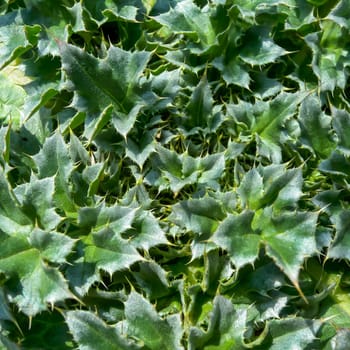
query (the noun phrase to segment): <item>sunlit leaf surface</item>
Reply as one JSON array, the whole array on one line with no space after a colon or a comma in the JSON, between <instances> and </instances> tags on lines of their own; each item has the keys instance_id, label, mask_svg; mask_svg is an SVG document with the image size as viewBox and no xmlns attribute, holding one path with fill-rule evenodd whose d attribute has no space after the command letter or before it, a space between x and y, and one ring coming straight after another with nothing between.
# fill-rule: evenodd
<instances>
[{"instance_id":1,"label":"sunlit leaf surface","mask_svg":"<svg viewBox=\"0 0 350 350\"><path fill-rule=\"evenodd\" d=\"M350 0L83 0L0 0L0 349L37 349L230 350L349 349L350 320L350 235L349 179L350 175Z\"/></svg>"}]
</instances>

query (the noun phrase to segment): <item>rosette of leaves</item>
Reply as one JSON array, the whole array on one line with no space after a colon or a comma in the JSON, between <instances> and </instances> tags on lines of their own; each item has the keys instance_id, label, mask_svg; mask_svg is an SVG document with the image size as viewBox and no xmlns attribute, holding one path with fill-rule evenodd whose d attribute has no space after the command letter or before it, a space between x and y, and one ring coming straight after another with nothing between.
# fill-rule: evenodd
<instances>
[{"instance_id":1,"label":"rosette of leaves","mask_svg":"<svg viewBox=\"0 0 350 350\"><path fill-rule=\"evenodd\" d=\"M349 204L349 45L349 0L275 1L184 0L89 0L31 1L0 1L0 319L0 347L6 349L241 349L287 349L293 344L294 349L346 349L349 338Z\"/></svg>"}]
</instances>

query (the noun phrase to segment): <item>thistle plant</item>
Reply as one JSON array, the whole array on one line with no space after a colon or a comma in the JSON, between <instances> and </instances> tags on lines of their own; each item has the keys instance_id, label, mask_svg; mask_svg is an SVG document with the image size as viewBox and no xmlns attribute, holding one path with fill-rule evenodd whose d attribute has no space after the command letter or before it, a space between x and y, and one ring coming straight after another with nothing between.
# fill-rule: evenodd
<instances>
[{"instance_id":1,"label":"thistle plant","mask_svg":"<svg viewBox=\"0 0 350 350\"><path fill-rule=\"evenodd\" d=\"M2 0L0 10L0 349L160 350L318 349L333 350L348 349L350 340L350 235L349 177L350 173L350 0L342 0L157 0Z\"/></svg>"}]
</instances>

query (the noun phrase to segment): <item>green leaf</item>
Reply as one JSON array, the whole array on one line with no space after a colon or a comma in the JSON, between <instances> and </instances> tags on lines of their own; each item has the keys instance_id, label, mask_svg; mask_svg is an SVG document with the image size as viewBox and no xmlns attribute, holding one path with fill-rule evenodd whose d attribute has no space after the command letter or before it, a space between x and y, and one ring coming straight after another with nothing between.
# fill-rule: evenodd
<instances>
[{"instance_id":1,"label":"green leaf","mask_svg":"<svg viewBox=\"0 0 350 350\"><path fill-rule=\"evenodd\" d=\"M70 286L73 291L82 299L88 292L91 286L96 282L100 281L100 273L96 269L96 263L92 262L87 262L85 258L85 246L81 241L77 243L75 249L75 253L70 260L71 264L67 265L66 274Z\"/></svg>"},{"instance_id":2,"label":"green leaf","mask_svg":"<svg viewBox=\"0 0 350 350\"><path fill-rule=\"evenodd\" d=\"M248 89L250 82L250 76L243 64L239 61L237 57L231 55L230 58L225 60L224 58L220 57L216 58L213 62L214 67L216 67L222 74L223 78L227 84L233 84Z\"/></svg>"},{"instance_id":3,"label":"green leaf","mask_svg":"<svg viewBox=\"0 0 350 350\"><path fill-rule=\"evenodd\" d=\"M346 46L348 41L344 40L344 34L342 28L337 23L330 21L325 21L321 32L308 34L305 38L306 42L313 52L312 67L315 74L319 79L321 91L332 91L337 87L344 89L346 84L347 76L345 67L348 66L349 53L344 46Z\"/></svg>"},{"instance_id":4,"label":"green leaf","mask_svg":"<svg viewBox=\"0 0 350 350\"><path fill-rule=\"evenodd\" d=\"M157 1L158 0L142 0L143 5L146 9L146 13L149 14L155 5L156 5Z\"/></svg>"},{"instance_id":5,"label":"green leaf","mask_svg":"<svg viewBox=\"0 0 350 350\"><path fill-rule=\"evenodd\" d=\"M113 46L108 51L107 56L103 59L98 59L78 48L71 45L61 43L61 53L63 68L68 78L68 88L76 92L73 103L76 108L97 115L101 114L107 107L112 106L110 117L114 119L117 130L124 136L130 131L136 118L135 113L136 115L141 107L134 103L141 99L136 90L139 85L139 80L145 68L150 57L149 52L128 52ZM131 120L125 120L130 113ZM94 99L89 97L94 95Z\"/></svg>"},{"instance_id":6,"label":"green leaf","mask_svg":"<svg viewBox=\"0 0 350 350\"><path fill-rule=\"evenodd\" d=\"M348 31L350 27L349 15L350 13L348 0L340 0L328 16L328 18L332 20L338 24L340 26L346 28Z\"/></svg>"},{"instance_id":7,"label":"green leaf","mask_svg":"<svg viewBox=\"0 0 350 350\"><path fill-rule=\"evenodd\" d=\"M86 240L85 255L85 262L96 264L96 268L106 271L111 275L116 271L129 268L135 261L140 261L144 260L134 247L129 244L126 240L122 239L115 233L113 229L106 227L89 235Z\"/></svg>"},{"instance_id":8,"label":"green leaf","mask_svg":"<svg viewBox=\"0 0 350 350\"><path fill-rule=\"evenodd\" d=\"M260 99L265 99L270 98L276 95L282 91L283 86L278 80L269 78L263 73L255 73L252 77L252 81L254 81L254 92L256 96Z\"/></svg>"},{"instance_id":9,"label":"green leaf","mask_svg":"<svg viewBox=\"0 0 350 350\"><path fill-rule=\"evenodd\" d=\"M66 263L66 258L72 251L75 241L67 236L61 233L57 232L46 232L42 230L35 228L31 233L29 239L31 245L39 250L43 258L49 261L57 263Z\"/></svg>"},{"instance_id":10,"label":"green leaf","mask_svg":"<svg viewBox=\"0 0 350 350\"><path fill-rule=\"evenodd\" d=\"M273 203L273 211L276 212L283 210L289 210L296 207L298 202L302 195L302 191L303 181L301 168L287 169L287 171L283 165L272 165L263 168L262 172L264 180L265 192L261 202L262 205L268 205Z\"/></svg>"},{"instance_id":11,"label":"green leaf","mask_svg":"<svg viewBox=\"0 0 350 350\"><path fill-rule=\"evenodd\" d=\"M215 189L219 189L219 185L218 181L224 173L225 165L225 159L223 153L217 153L215 154L210 154L206 156L199 159L199 164L198 166L199 170L199 174L198 183L206 187L210 187ZM184 161L183 170L186 174L187 170L185 166L186 164L185 159ZM191 162L191 158L187 159Z\"/></svg>"},{"instance_id":12,"label":"green leaf","mask_svg":"<svg viewBox=\"0 0 350 350\"><path fill-rule=\"evenodd\" d=\"M248 31L243 39L247 44L240 50L239 57L245 62L251 65L264 65L268 63L276 61L276 59L283 55L287 53L285 50L276 44L274 42L271 38L270 33L270 29L266 27L256 26L258 27L253 27Z\"/></svg>"},{"instance_id":13,"label":"green leaf","mask_svg":"<svg viewBox=\"0 0 350 350\"><path fill-rule=\"evenodd\" d=\"M42 179L38 179L33 175L30 182L16 187L15 191L16 195L20 202L25 214L32 219L33 225L37 224L40 227L47 230L52 230L60 223L62 219L56 212L53 204L53 200L55 188L55 177L49 177Z\"/></svg>"},{"instance_id":14,"label":"green leaf","mask_svg":"<svg viewBox=\"0 0 350 350\"><path fill-rule=\"evenodd\" d=\"M86 8L79 2L80 3L76 3L71 7L67 7L68 12L71 16L71 27L70 29L75 33L82 33L87 34L91 29L91 31L96 30L98 25L96 22L90 15Z\"/></svg>"},{"instance_id":15,"label":"green leaf","mask_svg":"<svg viewBox=\"0 0 350 350\"><path fill-rule=\"evenodd\" d=\"M59 133L55 133L51 137L47 138L40 152L33 157L37 167L39 179L55 176L55 191L54 196L55 202L60 208L66 212L74 212L76 209L71 197L71 191L69 187L69 181L73 168L73 164L70 158L66 143L65 143L63 138Z\"/></svg>"},{"instance_id":16,"label":"green leaf","mask_svg":"<svg viewBox=\"0 0 350 350\"><path fill-rule=\"evenodd\" d=\"M162 348L169 350L184 349L180 344L182 334L179 315L173 315L165 319L160 318L153 306L144 298L139 294L135 292L131 292L128 299L125 304L125 315L126 319L127 333L139 339L150 349L155 350Z\"/></svg>"},{"instance_id":17,"label":"green leaf","mask_svg":"<svg viewBox=\"0 0 350 350\"><path fill-rule=\"evenodd\" d=\"M142 7L143 1L132 0L130 1L121 1L123 2L117 4L113 1L107 1L106 7L107 9L103 11L103 15L108 18L115 20L115 19L118 20L135 22L138 14L138 12Z\"/></svg>"},{"instance_id":18,"label":"green leaf","mask_svg":"<svg viewBox=\"0 0 350 350\"><path fill-rule=\"evenodd\" d=\"M269 103L262 105L264 109L260 112L257 108L257 115L255 118L255 123L252 127L252 132L258 134L258 146L260 154L270 159L275 163L279 163L281 160L281 150L280 146L283 141L282 138L282 133L285 122L297 112L297 106L302 100L304 96L299 93L293 94L285 93L281 93Z\"/></svg>"},{"instance_id":19,"label":"green leaf","mask_svg":"<svg viewBox=\"0 0 350 350\"><path fill-rule=\"evenodd\" d=\"M16 24L15 21L21 22L20 18L16 16L16 12L5 15L3 15L0 21L0 70L12 61L27 51L35 45L37 41L37 35L41 29L39 25L29 26Z\"/></svg>"},{"instance_id":20,"label":"green leaf","mask_svg":"<svg viewBox=\"0 0 350 350\"><path fill-rule=\"evenodd\" d=\"M222 35L221 42L222 49L219 56L214 59L212 63L214 67L218 69L221 73L224 80L228 84L232 84L248 89L250 81L250 76L246 68L244 62L240 61L239 54L238 42L243 34L241 27L231 24L227 29Z\"/></svg>"},{"instance_id":21,"label":"green leaf","mask_svg":"<svg viewBox=\"0 0 350 350\"><path fill-rule=\"evenodd\" d=\"M259 267L255 268L252 273L242 275L239 282L236 287L235 290L236 293L241 293L245 295L252 291L268 297L269 299L271 298L269 294L274 290L280 288L286 284L286 277L281 271L275 264L271 262Z\"/></svg>"},{"instance_id":22,"label":"green leaf","mask_svg":"<svg viewBox=\"0 0 350 350\"><path fill-rule=\"evenodd\" d=\"M12 81L11 76L7 76L0 72L0 83L2 87L0 91L0 120L1 124L7 124L13 122L15 126L19 126L23 119L23 108L26 96L25 90L23 88Z\"/></svg>"},{"instance_id":23,"label":"green leaf","mask_svg":"<svg viewBox=\"0 0 350 350\"><path fill-rule=\"evenodd\" d=\"M206 156L202 158L194 158L185 153L180 155L163 147L160 146L156 148L157 154L152 158L154 171L148 174L146 180L151 184L157 184L160 188L169 186L174 193L178 193L184 186L196 183L206 187L218 188L218 184L217 180L222 176L224 170L225 162L223 153L218 153ZM168 184L161 185L156 181L160 181L165 179Z\"/></svg>"},{"instance_id":24,"label":"green leaf","mask_svg":"<svg viewBox=\"0 0 350 350\"><path fill-rule=\"evenodd\" d=\"M256 169L252 169L245 174L237 191L239 195L242 202L242 207L248 207L252 209L258 209L260 205L260 202L264 195L263 180L262 176L260 175Z\"/></svg>"},{"instance_id":25,"label":"green leaf","mask_svg":"<svg viewBox=\"0 0 350 350\"><path fill-rule=\"evenodd\" d=\"M189 350L196 350L202 349L211 350L216 350L223 349L227 350L232 349L244 349L243 342L243 337L246 327L246 322L247 312L243 309L239 309L235 310L231 302L223 296L216 296L213 302L213 309L209 321L208 329L205 331L200 328L194 327L190 327L189 342Z\"/></svg>"},{"instance_id":26,"label":"green leaf","mask_svg":"<svg viewBox=\"0 0 350 350\"><path fill-rule=\"evenodd\" d=\"M283 13L287 15L285 27L288 29L292 28L295 29L299 29L308 24L314 23L316 19L314 16L314 7L306 1L300 0L295 0L294 3L289 6L286 4L283 9Z\"/></svg>"},{"instance_id":27,"label":"green leaf","mask_svg":"<svg viewBox=\"0 0 350 350\"><path fill-rule=\"evenodd\" d=\"M249 103L242 101L236 104L228 104L227 109L227 113L229 118L234 120L239 133L239 137L242 142L249 142L254 134L257 145L257 150L258 154L268 158L274 163L280 163L282 159L282 149L288 138L286 124L298 111L298 105L305 98L306 94L301 92L293 93L288 93L282 92L270 101L258 101L254 104Z\"/></svg>"},{"instance_id":28,"label":"green leaf","mask_svg":"<svg viewBox=\"0 0 350 350\"><path fill-rule=\"evenodd\" d=\"M27 218L28 221L27 224L20 224L7 216L0 214L1 231L7 234L11 234L18 233L26 235L30 234L29 233L32 229L32 225L30 224L30 220Z\"/></svg>"},{"instance_id":29,"label":"green leaf","mask_svg":"<svg viewBox=\"0 0 350 350\"><path fill-rule=\"evenodd\" d=\"M335 129L337 137L338 137L338 149L342 152L347 156L349 156L350 154L350 136L349 132L350 122L350 113L345 110L341 110L333 107L332 112L332 116L333 116L332 120L333 128Z\"/></svg>"},{"instance_id":30,"label":"green leaf","mask_svg":"<svg viewBox=\"0 0 350 350\"><path fill-rule=\"evenodd\" d=\"M335 336L330 339L327 343L325 348L323 349L328 350L346 350L350 340L350 331L347 329L339 329L335 335Z\"/></svg>"},{"instance_id":31,"label":"green leaf","mask_svg":"<svg viewBox=\"0 0 350 350\"><path fill-rule=\"evenodd\" d=\"M3 167L6 165L4 164L9 162L10 150L10 141L11 129L9 126L5 127L2 126L0 129L0 163L1 161Z\"/></svg>"},{"instance_id":32,"label":"green leaf","mask_svg":"<svg viewBox=\"0 0 350 350\"><path fill-rule=\"evenodd\" d=\"M213 296L217 294L218 292L221 281L226 277L227 269L228 271L229 259L227 256L222 256L220 250L216 249L217 250L212 250L204 254L204 265L205 267L203 280L202 285L203 291L208 294Z\"/></svg>"},{"instance_id":33,"label":"green leaf","mask_svg":"<svg viewBox=\"0 0 350 350\"><path fill-rule=\"evenodd\" d=\"M201 235L207 235L213 233L216 229L219 223L225 216L221 205L214 198L209 197L198 199L193 199L175 204L172 208L172 212L168 219L181 227L185 227L186 229L197 233Z\"/></svg>"},{"instance_id":34,"label":"green leaf","mask_svg":"<svg viewBox=\"0 0 350 350\"><path fill-rule=\"evenodd\" d=\"M269 332L272 338L272 344L269 349L276 350L287 349L292 343L295 350L300 350L305 349L308 347L313 347L314 343L317 339L317 333L321 325L321 322L316 320L307 320L300 318L291 318L287 319L277 320L272 320L268 322Z\"/></svg>"},{"instance_id":35,"label":"green leaf","mask_svg":"<svg viewBox=\"0 0 350 350\"><path fill-rule=\"evenodd\" d=\"M252 222L254 215L252 211L246 211L238 215L229 214L222 222L212 237L211 240L220 247L226 250L237 269L239 269L245 265L254 263L259 251L260 239L259 235L256 234L252 228Z\"/></svg>"},{"instance_id":36,"label":"green leaf","mask_svg":"<svg viewBox=\"0 0 350 350\"><path fill-rule=\"evenodd\" d=\"M16 322L14 317L13 316L9 306L6 294L3 288L0 288L0 320L6 320L14 322Z\"/></svg>"},{"instance_id":37,"label":"green leaf","mask_svg":"<svg viewBox=\"0 0 350 350\"><path fill-rule=\"evenodd\" d=\"M240 196L243 206L256 210L265 206L273 204L273 211L277 213L278 212L285 209L290 209L295 207L302 194L302 188L303 182L301 169L287 169L287 171L283 165L269 165L271 166L255 168L248 171L244 176L237 191Z\"/></svg>"},{"instance_id":38,"label":"green leaf","mask_svg":"<svg viewBox=\"0 0 350 350\"><path fill-rule=\"evenodd\" d=\"M343 328L348 330L350 323L350 315L349 302L350 300L348 290L348 277L347 273L343 273L342 276L338 273L333 271L329 271L324 277L327 284L336 285L335 290L333 290L330 296L323 301L320 305L319 316L325 319L329 319L329 325L331 329L331 337L335 335L337 331L341 330Z\"/></svg>"},{"instance_id":39,"label":"green leaf","mask_svg":"<svg viewBox=\"0 0 350 350\"><path fill-rule=\"evenodd\" d=\"M24 330L26 335L20 344L21 348L49 348L53 350L59 350L64 348L69 349L73 348L73 338L66 324L63 316L60 312L61 310L56 309L41 313L32 318L30 326L32 327L28 331Z\"/></svg>"},{"instance_id":40,"label":"green leaf","mask_svg":"<svg viewBox=\"0 0 350 350\"><path fill-rule=\"evenodd\" d=\"M178 154L174 151L169 150L166 148L162 147L158 149L157 150L157 157L159 157L160 164L159 168L162 169L162 168L175 176L181 176L182 170L182 164L181 159Z\"/></svg>"},{"instance_id":41,"label":"green leaf","mask_svg":"<svg viewBox=\"0 0 350 350\"><path fill-rule=\"evenodd\" d=\"M336 233L333 241L328 251L327 256L334 259L350 259L350 254L348 248L350 244L350 240L347 234L350 223L350 212L347 210L343 210L336 214L331 217L332 222L335 226Z\"/></svg>"},{"instance_id":42,"label":"green leaf","mask_svg":"<svg viewBox=\"0 0 350 350\"><path fill-rule=\"evenodd\" d=\"M98 190L99 186L100 183L104 175L104 171L106 167L106 163L97 163L90 166L87 166L83 171L82 176L88 185L89 183L88 192L88 196L92 196L96 194Z\"/></svg>"},{"instance_id":43,"label":"green leaf","mask_svg":"<svg viewBox=\"0 0 350 350\"><path fill-rule=\"evenodd\" d=\"M115 328L108 325L95 315L94 313L86 311L68 311L65 316L69 329L73 336L80 350L97 350L101 348L115 350L133 350L140 348L128 342Z\"/></svg>"},{"instance_id":44,"label":"green leaf","mask_svg":"<svg viewBox=\"0 0 350 350\"><path fill-rule=\"evenodd\" d=\"M209 118L211 117L213 105L213 100L212 95L206 76L204 75L199 83L195 88L186 107L187 117L188 115L187 126L190 128L199 127L204 128L208 126L209 122Z\"/></svg>"},{"instance_id":45,"label":"green leaf","mask_svg":"<svg viewBox=\"0 0 350 350\"><path fill-rule=\"evenodd\" d=\"M172 32L186 35L195 42L199 41L198 45L190 45L191 48L194 53L200 53L208 49L216 43L216 34L210 20L209 14L197 7L193 1L189 0L178 1L175 8L163 14L153 17L157 22L170 28Z\"/></svg>"},{"instance_id":46,"label":"green leaf","mask_svg":"<svg viewBox=\"0 0 350 350\"><path fill-rule=\"evenodd\" d=\"M253 127L253 131L257 132L261 137L272 138L278 134L282 125L286 118L291 117L295 113L297 104L302 100L303 96L298 94L280 93L271 103L264 105L267 107L261 114L256 117L256 123Z\"/></svg>"},{"instance_id":47,"label":"green leaf","mask_svg":"<svg viewBox=\"0 0 350 350\"><path fill-rule=\"evenodd\" d=\"M76 26L79 26L79 17L77 12L75 13L71 11L69 7L71 3L64 0L56 2L28 1L25 7L20 12L24 22L28 24L35 24L40 25L41 31L38 43L38 51L39 55L44 56L48 55L55 56L59 56L59 46L58 41L68 41L69 37L69 28Z\"/></svg>"},{"instance_id":48,"label":"green leaf","mask_svg":"<svg viewBox=\"0 0 350 350\"><path fill-rule=\"evenodd\" d=\"M139 212L132 224L132 228L129 228L122 236L128 239L129 244L137 249L141 248L145 250L149 250L152 247L163 244L167 244L168 242L166 238L165 233L160 226L160 224L150 211L144 211L143 212Z\"/></svg>"},{"instance_id":49,"label":"green leaf","mask_svg":"<svg viewBox=\"0 0 350 350\"><path fill-rule=\"evenodd\" d=\"M23 289L21 295L16 296L15 300L21 310L28 316L32 316L48 308L48 304L52 307L57 302L67 299L73 299L74 296L68 289L66 281L60 272L56 269L47 266L37 258L37 264L30 273L22 278L21 282L21 286ZM27 261L24 257L22 263L26 263ZM30 258L28 255L26 258ZM2 264L0 261L0 267Z\"/></svg>"},{"instance_id":50,"label":"green leaf","mask_svg":"<svg viewBox=\"0 0 350 350\"><path fill-rule=\"evenodd\" d=\"M319 168L321 171L327 174L337 177L348 177L350 173L350 162L349 160L344 154L339 152L340 151L334 150L336 151L333 151L329 158L321 162Z\"/></svg>"},{"instance_id":51,"label":"green leaf","mask_svg":"<svg viewBox=\"0 0 350 350\"><path fill-rule=\"evenodd\" d=\"M239 9L243 16L254 17L255 15L255 11L258 12L263 11L268 13L268 12L273 10L273 8L280 4L284 4L286 3L282 0L267 0L269 1L261 0L255 0L248 2L247 2L243 0L237 0L235 4Z\"/></svg>"},{"instance_id":52,"label":"green leaf","mask_svg":"<svg viewBox=\"0 0 350 350\"><path fill-rule=\"evenodd\" d=\"M154 140L155 132L154 130L146 132L140 137L136 140L130 137L129 136L125 144L125 148L126 156L135 162L141 169L148 158L155 150L155 142Z\"/></svg>"},{"instance_id":53,"label":"green leaf","mask_svg":"<svg viewBox=\"0 0 350 350\"><path fill-rule=\"evenodd\" d=\"M169 284L167 278L166 273L159 265L152 261L148 262L140 262L140 271L133 273L133 274L138 284L146 294L149 300L154 300L163 296L169 294Z\"/></svg>"},{"instance_id":54,"label":"green leaf","mask_svg":"<svg viewBox=\"0 0 350 350\"><path fill-rule=\"evenodd\" d=\"M298 118L302 128L302 135L301 133L302 142L309 146L310 150L317 153L322 158L327 158L334 148L334 143L331 137L331 117L322 112L319 99L314 95L310 95L302 102Z\"/></svg>"},{"instance_id":55,"label":"green leaf","mask_svg":"<svg viewBox=\"0 0 350 350\"><path fill-rule=\"evenodd\" d=\"M175 98L181 90L180 84L181 76L181 71L178 69L170 71L163 71L161 74L152 76L151 87L153 92L158 98L155 104L156 108L158 105L159 109L160 109L169 107L173 102Z\"/></svg>"},{"instance_id":56,"label":"green leaf","mask_svg":"<svg viewBox=\"0 0 350 350\"><path fill-rule=\"evenodd\" d=\"M30 219L24 214L20 207L20 204L8 182L2 169L0 169L0 191L1 195L0 212L1 217L3 221L1 229L6 232L10 233L15 232L11 230L18 228L18 226L26 226L31 225ZM18 225L12 226L14 223Z\"/></svg>"},{"instance_id":57,"label":"green leaf","mask_svg":"<svg viewBox=\"0 0 350 350\"><path fill-rule=\"evenodd\" d=\"M122 205L129 206L139 207L146 210L149 209L152 202L146 189L146 188L143 183L139 183L129 189L124 196L121 202L120 202Z\"/></svg>"},{"instance_id":58,"label":"green leaf","mask_svg":"<svg viewBox=\"0 0 350 350\"><path fill-rule=\"evenodd\" d=\"M274 216L272 213L272 208L268 207L263 210L259 210L255 215L251 225L253 229L261 232L261 237L262 241L265 245L267 253L290 279L298 289L298 281L299 271L305 258L310 256L316 253L316 243L314 235L315 233L318 214L311 212L287 212L282 215Z\"/></svg>"},{"instance_id":59,"label":"green leaf","mask_svg":"<svg viewBox=\"0 0 350 350\"><path fill-rule=\"evenodd\" d=\"M89 115L85 120L84 137L86 137L87 138L89 143L92 143L92 141L101 131L109 122L111 119L113 109L112 105L108 105L98 116L94 114L89 117Z\"/></svg>"},{"instance_id":60,"label":"green leaf","mask_svg":"<svg viewBox=\"0 0 350 350\"><path fill-rule=\"evenodd\" d=\"M133 208L116 205L108 207L104 203L96 207L84 207L80 208L78 215L78 222L79 226L85 229L90 229L94 228L99 229L107 226L112 228L116 233L121 233L131 228L131 225L135 217L137 210Z\"/></svg>"},{"instance_id":61,"label":"green leaf","mask_svg":"<svg viewBox=\"0 0 350 350\"><path fill-rule=\"evenodd\" d=\"M215 243L208 239L207 235L204 235L198 236L198 234L196 238L195 236L191 244L192 260L200 259L208 253L212 251L217 249L217 245Z\"/></svg>"},{"instance_id":62,"label":"green leaf","mask_svg":"<svg viewBox=\"0 0 350 350\"><path fill-rule=\"evenodd\" d=\"M10 350L20 350L20 348L13 342L9 340L10 339L6 337L2 334L0 334L0 345L4 347L3 349Z\"/></svg>"},{"instance_id":63,"label":"green leaf","mask_svg":"<svg viewBox=\"0 0 350 350\"><path fill-rule=\"evenodd\" d=\"M58 58L52 58L52 56L45 56L43 57L33 57L25 60L19 65L15 66L17 75L19 75L20 83L26 91L27 95L24 108L24 114L27 119L29 118L41 108L45 106L51 99L55 97L62 88L61 83L60 66L60 62ZM22 74L25 77L21 77Z\"/></svg>"},{"instance_id":64,"label":"green leaf","mask_svg":"<svg viewBox=\"0 0 350 350\"><path fill-rule=\"evenodd\" d=\"M15 282L16 287L12 292L12 297L22 312L29 316L33 316L42 311L47 309L47 304L53 305L58 302L74 296L69 292L66 281L61 273L56 269L48 266L43 260L40 251L35 248L30 246L26 238L19 235L7 236L2 234L0 239L3 248L0 257L0 270Z\"/></svg>"},{"instance_id":65,"label":"green leaf","mask_svg":"<svg viewBox=\"0 0 350 350\"><path fill-rule=\"evenodd\" d=\"M82 143L76 135L72 132L70 132L70 136L69 151L70 157L74 163L82 162L84 165L88 165L90 162L90 157L88 151L87 151Z\"/></svg>"},{"instance_id":66,"label":"green leaf","mask_svg":"<svg viewBox=\"0 0 350 350\"><path fill-rule=\"evenodd\" d=\"M58 170L62 172L64 176L68 177L72 170L73 166L71 163L67 153L67 148L63 138L60 134L56 133L51 136L52 137L47 138L40 152L33 156L34 161L37 167L39 179L55 176Z\"/></svg>"}]
</instances>

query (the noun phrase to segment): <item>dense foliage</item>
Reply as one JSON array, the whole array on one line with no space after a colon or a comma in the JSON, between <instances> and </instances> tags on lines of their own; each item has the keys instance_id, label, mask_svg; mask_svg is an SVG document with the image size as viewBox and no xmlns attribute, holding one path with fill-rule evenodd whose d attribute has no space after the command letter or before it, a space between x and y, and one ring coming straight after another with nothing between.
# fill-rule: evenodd
<instances>
[{"instance_id":1,"label":"dense foliage","mask_svg":"<svg viewBox=\"0 0 350 350\"><path fill-rule=\"evenodd\" d=\"M348 350L350 342L350 182L350 0L1 0L0 5L0 314L0 349L74 349L89 350L138 349L153 350L305 349Z\"/></svg>"}]
</instances>

